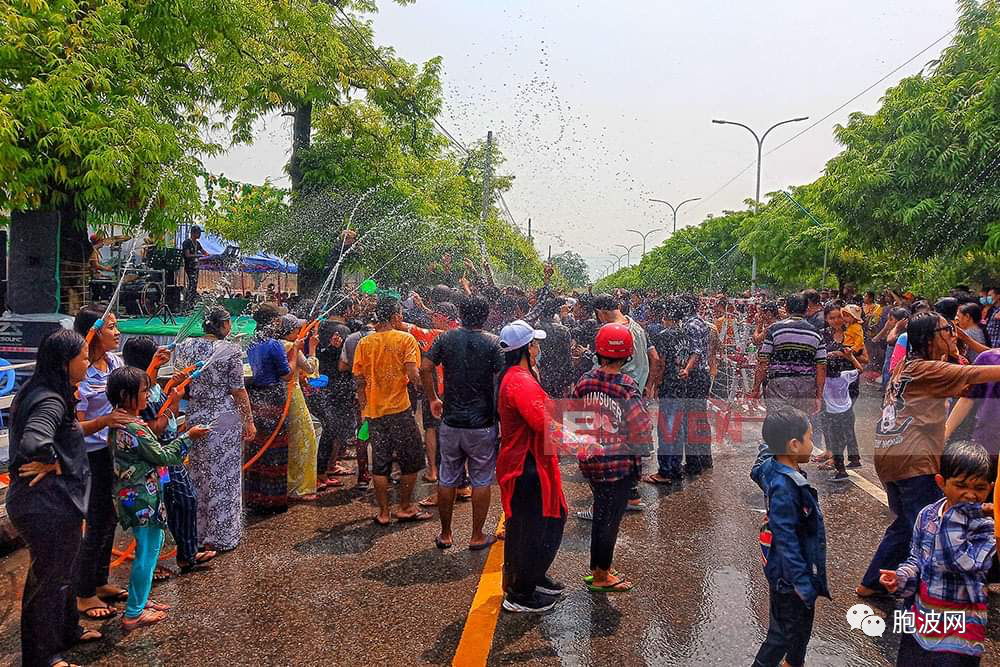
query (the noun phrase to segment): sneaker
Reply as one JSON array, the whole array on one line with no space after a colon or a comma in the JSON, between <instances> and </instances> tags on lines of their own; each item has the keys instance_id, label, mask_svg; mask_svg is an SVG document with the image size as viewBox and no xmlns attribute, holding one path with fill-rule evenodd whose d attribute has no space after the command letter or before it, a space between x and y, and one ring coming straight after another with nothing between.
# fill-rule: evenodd
<instances>
[{"instance_id":1,"label":"sneaker","mask_svg":"<svg viewBox=\"0 0 1000 667\"><path fill-rule=\"evenodd\" d=\"M575 513L576 517L582 520L593 521L593 514L592 510L587 510L583 511L579 511Z\"/></svg>"},{"instance_id":2,"label":"sneaker","mask_svg":"<svg viewBox=\"0 0 1000 667\"><path fill-rule=\"evenodd\" d=\"M863 467L863 463L860 461L849 461L845 467L849 469L857 469Z\"/></svg>"},{"instance_id":3,"label":"sneaker","mask_svg":"<svg viewBox=\"0 0 1000 667\"><path fill-rule=\"evenodd\" d=\"M536 585L536 592L551 596L559 596L563 594L565 590L565 586L546 575L541 584Z\"/></svg>"},{"instance_id":4,"label":"sneaker","mask_svg":"<svg viewBox=\"0 0 1000 667\"><path fill-rule=\"evenodd\" d=\"M527 598L512 597L509 593L505 598L501 608L507 611L517 613L541 613L552 609L558 601L558 598L554 598L537 593Z\"/></svg>"},{"instance_id":5,"label":"sneaker","mask_svg":"<svg viewBox=\"0 0 1000 667\"><path fill-rule=\"evenodd\" d=\"M831 481L836 482L846 482L850 480L849 474L845 471L838 471L831 477Z\"/></svg>"}]
</instances>

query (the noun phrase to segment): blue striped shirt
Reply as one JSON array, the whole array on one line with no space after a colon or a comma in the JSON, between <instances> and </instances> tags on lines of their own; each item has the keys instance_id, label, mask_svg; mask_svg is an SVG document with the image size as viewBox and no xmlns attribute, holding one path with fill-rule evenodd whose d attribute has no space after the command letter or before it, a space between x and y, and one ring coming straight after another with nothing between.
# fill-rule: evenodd
<instances>
[{"instance_id":1,"label":"blue striped shirt","mask_svg":"<svg viewBox=\"0 0 1000 667\"><path fill-rule=\"evenodd\" d=\"M768 362L768 378L811 376L816 376L817 365L825 365L827 352L822 337L813 325L801 317L791 317L772 324L769 328L759 351L759 359Z\"/></svg>"}]
</instances>

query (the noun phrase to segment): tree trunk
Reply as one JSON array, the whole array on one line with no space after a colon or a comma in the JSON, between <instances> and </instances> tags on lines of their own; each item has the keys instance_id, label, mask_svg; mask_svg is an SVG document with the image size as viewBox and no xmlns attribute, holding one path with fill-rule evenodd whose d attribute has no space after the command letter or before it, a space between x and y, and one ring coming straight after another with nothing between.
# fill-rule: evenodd
<instances>
[{"instance_id":1,"label":"tree trunk","mask_svg":"<svg viewBox=\"0 0 1000 667\"><path fill-rule=\"evenodd\" d=\"M288 168L293 196L300 193L304 174L302 163L302 150L310 147L311 141L312 102L296 105L293 115L293 125L292 152Z\"/></svg>"}]
</instances>

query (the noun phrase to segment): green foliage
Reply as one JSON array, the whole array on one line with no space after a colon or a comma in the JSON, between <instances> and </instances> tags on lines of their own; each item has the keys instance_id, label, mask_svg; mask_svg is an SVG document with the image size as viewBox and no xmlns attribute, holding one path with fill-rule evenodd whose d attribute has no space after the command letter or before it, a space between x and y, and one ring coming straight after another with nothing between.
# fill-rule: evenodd
<instances>
[{"instance_id":1,"label":"green foliage","mask_svg":"<svg viewBox=\"0 0 1000 667\"><path fill-rule=\"evenodd\" d=\"M586 261L578 254L572 251L566 251L552 257L552 263L559 272L569 287L584 287L590 283L588 267Z\"/></svg>"}]
</instances>

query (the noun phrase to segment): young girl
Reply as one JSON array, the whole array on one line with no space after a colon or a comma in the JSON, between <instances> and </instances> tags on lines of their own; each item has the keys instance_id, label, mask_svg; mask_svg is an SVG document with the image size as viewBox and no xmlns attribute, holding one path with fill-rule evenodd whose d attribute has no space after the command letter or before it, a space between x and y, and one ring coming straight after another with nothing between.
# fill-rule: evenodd
<instances>
[{"instance_id":1,"label":"young girl","mask_svg":"<svg viewBox=\"0 0 1000 667\"><path fill-rule=\"evenodd\" d=\"M115 477L114 494L119 522L123 528L132 530L137 544L131 571L126 608L122 624L125 632L163 620L169 607L149 600L154 571L163 542L166 512L161 481L164 466L181 464L192 439L201 438L210 432L206 426L195 426L169 444L161 444L152 431L140 420L121 427L112 427L109 437L109 446L113 452ZM150 381L143 369L123 367L113 371L108 379L107 397L114 408L123 410L137 419L146 406Z\"/></svg>"}]
</instances>

